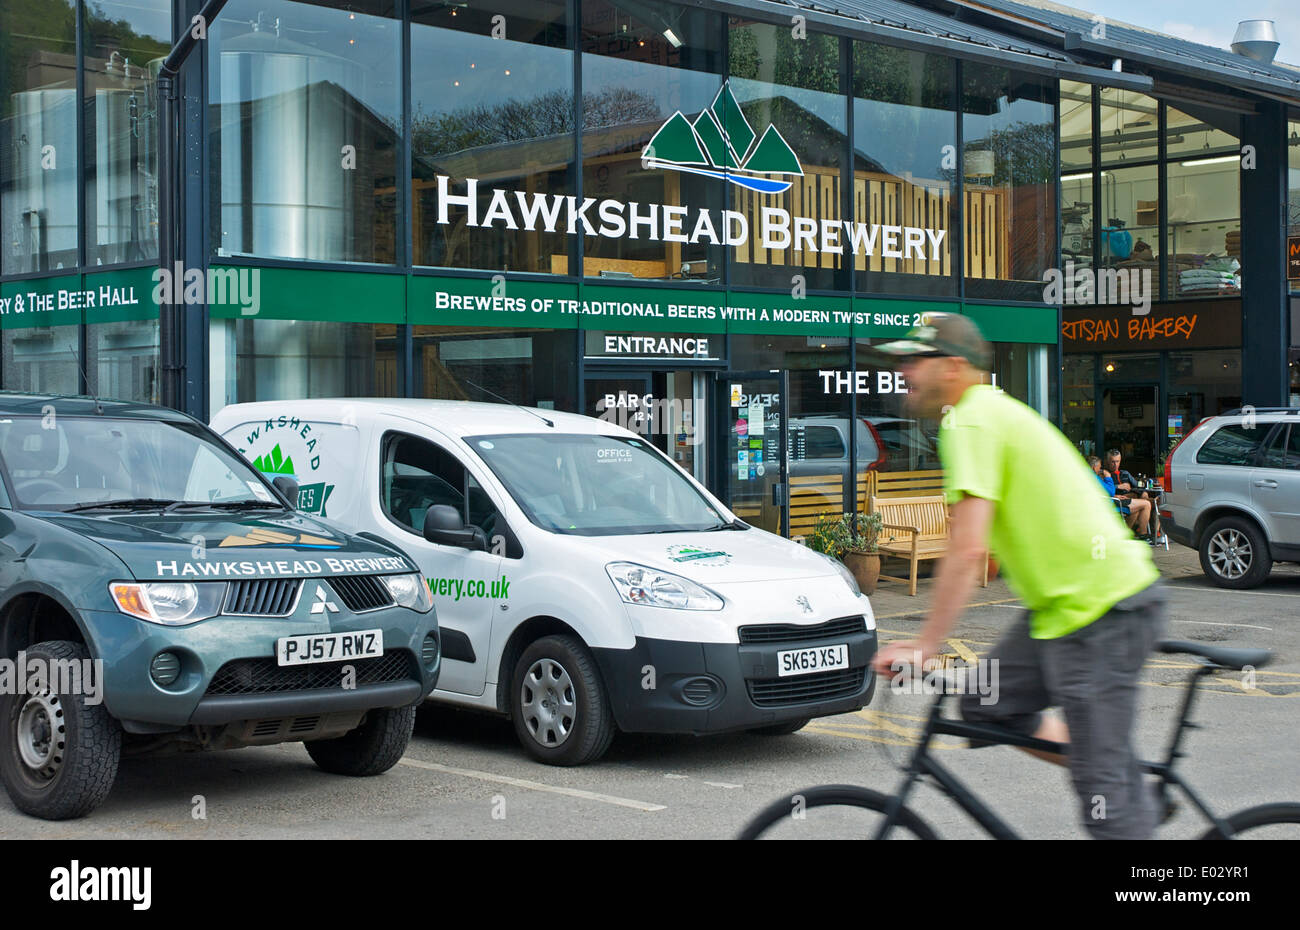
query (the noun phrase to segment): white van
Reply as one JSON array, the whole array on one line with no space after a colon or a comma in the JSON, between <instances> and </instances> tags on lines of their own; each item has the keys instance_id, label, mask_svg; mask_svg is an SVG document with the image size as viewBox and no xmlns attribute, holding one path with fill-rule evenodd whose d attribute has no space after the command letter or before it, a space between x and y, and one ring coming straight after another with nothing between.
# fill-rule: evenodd
<instances>
[{"instance_id":1,"label":"white van","mask_svg":"<svg viewBox=\"0 0 1300 930\"><path fill-rule=\"evenodd\" d=\"M230 405L215 415L211 426L264 473L293 475L300 485L299 507L361 534L375 534L405 550L423 570L433 595L443 639L443 670L431 700L509 714L525 749L545 763L575 766L602 756L615 732L708 733L741 730L791 734L812 718L852 711L869 704L875 684L869 663L876 650L875 621L869 601L841 563L744 523L643 437L608 422L578 415L498 404L406 399L319 399Z\"/></svg>"}]
</instances>

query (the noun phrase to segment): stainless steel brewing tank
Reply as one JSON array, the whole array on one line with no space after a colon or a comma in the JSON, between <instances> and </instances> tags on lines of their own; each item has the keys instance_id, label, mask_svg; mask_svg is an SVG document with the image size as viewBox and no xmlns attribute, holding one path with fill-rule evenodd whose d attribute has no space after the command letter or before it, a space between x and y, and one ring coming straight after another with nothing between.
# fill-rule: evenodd
<instances>
[{"instance_id":1,"label":"stainless steel brewing tank","mask_svg":"<svg viewBox=\"0 0 1300 930\"><path fill-rule=\"evenodd\" d=\"M275 34L265 26L221 43L219 58L219 111L221 198L219 247L226 253L302 259L348 260L354 220L349 206L353 198L352 171L342 169L343 145L361 145L356 130L357 105L347 90L359 86L357 66L347 60Z\"/></svg>"}]
</instances>

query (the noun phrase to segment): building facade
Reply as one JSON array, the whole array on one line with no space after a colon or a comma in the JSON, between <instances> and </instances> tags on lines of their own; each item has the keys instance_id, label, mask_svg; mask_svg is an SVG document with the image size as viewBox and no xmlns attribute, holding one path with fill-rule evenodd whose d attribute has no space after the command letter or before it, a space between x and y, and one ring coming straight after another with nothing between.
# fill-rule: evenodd
<instances>
[{"instance_id":1,"label":"building facade","mask_svg":"<svg viewBox=\"0 0 1300 930\"><path fill-rule=\"evenodd\" d=\"M1287 234L1300 237L1300 73L1221 51L1020 3L856 0L822 13L766 0L507 0L450 2L231 0L212 23L194 23L199 3L179 0L0 0L0 336L0 384L9 389L166 401L204 418L229 403L310 396L401 396L502 401L608 417L650 433L661 448L749 518L779 532L805 531L814 515L859 507L869 470L937 468L936 424L908 417L903 379L868 351L939 309L973 316L997 349L993 381L1058 423L1083 452L1118 446L1134 471L1155 474L1170 444L1201 417L1242 404L1300 403L1300 280L1287 284ZM182 29L205 33L181 75L179 266L158 270L158 64ZM160 328L160 301L184 306L184 331Z\"/></svg>"}]
</instances>

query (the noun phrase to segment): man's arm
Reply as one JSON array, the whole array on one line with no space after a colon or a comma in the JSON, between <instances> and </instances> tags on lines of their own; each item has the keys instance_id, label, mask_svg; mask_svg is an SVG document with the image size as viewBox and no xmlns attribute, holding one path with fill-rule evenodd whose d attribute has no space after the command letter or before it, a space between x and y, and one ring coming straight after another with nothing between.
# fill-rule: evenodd
<instances>
[{"instance_id":1,"label":"man's arm","mask_svg":"<svg viewBox=\"0 0 1300 930\"><path fill-rule=\"evenodd\" d=\"M965 496L952 506L949 548L938 569L934 599L917 641L892 643L880 650L876 663L877 670L883 673L892 673L891 664L897 659L913 660L912 654L919 649L921 662L938 653L939 646L948 635L975 589L981 568L988 557L987 542L995 504L980 497Z\"/></svg>"}]
</instances>

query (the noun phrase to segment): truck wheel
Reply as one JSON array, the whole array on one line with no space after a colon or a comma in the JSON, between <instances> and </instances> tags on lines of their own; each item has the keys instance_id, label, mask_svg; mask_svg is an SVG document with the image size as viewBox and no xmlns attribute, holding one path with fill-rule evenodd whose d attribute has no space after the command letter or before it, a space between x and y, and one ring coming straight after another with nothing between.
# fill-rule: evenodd
<instances>
[{"instance_id":1,"label":"truck wheel","mask_svg":"<svg viewBox=\"0 0 1300 930\"><path fill-rule=\"evenodd\" d=\"M539 639L526 648L517 663L512 678L511 711L517 735L526 750L537 760L547 764L562 766L582 765L599 759L609 747L615 731L613 716L594 659L579 640L571 636L557 635Z\"/></svg>"},{"instance_id":2,"label":"truck wheel","mask_svg":"<svg viewBox=\"0 0 1300 930\"><path fill-rule=\"evenodd\" d=\"M404 755L412 735L416 714L416 705L406 707L374 709L368 712L361 725L339 738L306 742L305 746L309 755L320 769L333 774L361 777L378 775L392 768Z\"/></svg>"},{"instance_id":3,"label":"truck wheel","mask_svg":"<svg viewBox=\"0 0 1300 930\"><path fill-rule=\"evenodd\" d=\"M811 718L803 718L769 726L750 729L748 733L765 736L779 736L792 734L800 730L808 724Z\"/></svg>"},{"instance_id":4,"label":"truck wheel","mask_svg":"<svg viewBox=\"0 0 1300 930\"><path fill-rule=\"evenodd\" d=\"M1272 561L1265 539L1254 523L1241 517L1227 516L1215 521L1203 533L1199 547L1200 561L1204 574L1217 586L1235 589L1253 588L1263 583L1271 571Z\"/></svg>"},{"instance_id":5,"label":"truck wheel","mask_svg":"<svg viewBox=\"0 0 1300 930\"><path fill-rule=\"evenodd\" d=\"M47 820L64 820L85 816L109 795L118 769L123 730L102 703L88 704L85 693L63 693L58 681L43 681L30 688L24 670L17 670L15 693L0 696L0 777L11 800L24 813ZM27 660L40 660L48 675L60 661L81 663L90 657L85 645L67 641L47 641L25 648ZM102 680L95 683L102 698Z\"/></svg>"}]
</instances>

